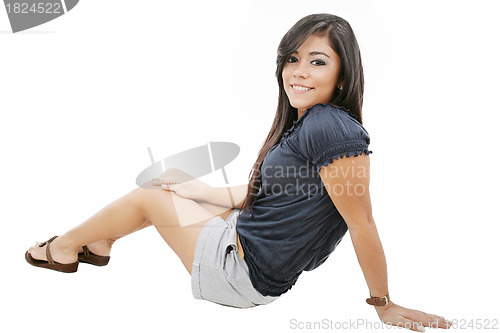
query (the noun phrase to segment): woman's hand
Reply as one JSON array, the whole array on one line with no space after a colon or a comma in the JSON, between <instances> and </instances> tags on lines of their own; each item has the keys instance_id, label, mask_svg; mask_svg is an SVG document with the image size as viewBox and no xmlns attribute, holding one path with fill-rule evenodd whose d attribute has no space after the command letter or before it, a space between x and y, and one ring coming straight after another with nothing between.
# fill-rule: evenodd
<instances>
[{"instance_id":1,"label":"woman's hand","mask_svg":"<svg viewBox=\"0 0 500 333\"><path fill-rule=\"evenodd\" d=\"M164 190L174 192L178 195L185 198L195 200L202 200L201 196L201 192L203 188L209 187L210 186L196 179L192 179L187 181L179 181L175 179L169 179L168 181L163 178L154 178L153 181L153 185L160 186Z\"/></svg>"},{"instance_id":2,"label":"woman's hand","mask_svg":"<svg viewBox=\"0 0 500 333\"><path fill-rule=\"evenodd\" d=\"M421 332L425 331L424 327L449 329L451 326L451 322L440 316L435 315L416 310L405 308L396 304L391 301L385 306L374 306L377 312L379 317L384 323L409 329L413 331Z\"/></svg>"}]
</instances>

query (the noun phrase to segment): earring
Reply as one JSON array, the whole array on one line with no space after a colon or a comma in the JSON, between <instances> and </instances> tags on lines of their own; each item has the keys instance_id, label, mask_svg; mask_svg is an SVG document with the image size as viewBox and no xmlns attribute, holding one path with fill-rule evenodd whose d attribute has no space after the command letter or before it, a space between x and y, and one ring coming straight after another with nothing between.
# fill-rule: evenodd
<instances>
[{"instance_id":1,"label":"earring","mask_svg":"<svg viewBox=\"0 0 500 333\"><path fill-rule=\"evenodd\" d=\"M338 89L341 90L343 89L343 86L338 86Z\"/></svg>"}]
</instances>

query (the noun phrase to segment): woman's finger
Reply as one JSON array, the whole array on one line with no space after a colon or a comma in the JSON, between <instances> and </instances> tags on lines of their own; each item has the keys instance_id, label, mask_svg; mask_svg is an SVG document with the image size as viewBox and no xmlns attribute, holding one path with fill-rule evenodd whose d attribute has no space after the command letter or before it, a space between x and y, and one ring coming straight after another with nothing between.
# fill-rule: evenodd
<instances>
[{"instance_id":1,"label":"woman's finger","mask_svg":"<svg viewBox=\"0 0 500 333\"><path fill-rule=\"evenodd\" d=\"M153 178L152 180L152 184L157 186L162 184L163 183L163 179L159 178Z\"/></svg>"},{"instance_id":2,"label":"woman's finger","mask_svg":"<svg viewBox=\"0 0 500 333\"><path fill-rule=\"evenodd\" d=\"M446 329L450 328L452 323L448 320L440 316L435 315L431 315L429 316L429 320L430 324L429 327L434 328L439 328Z\"/></svg>"},{"instance_id":3,"label":"woman's finger","mask_svg":"<svg viewBox=\"0 0 500 333\"><path fill-rule=\"evenodd\" d=\"M416 322L401 315L397 323L390 323L395 326L400 327L414 331L419 332L424 332L425 328L422 326L420 322Z\"/></svg>"},{"instance_id":4,"label":"woman's finger","mask_svg":"<svg viewBox=\"0 0 500 333\"><path fill-rule=\"evenodd\" d=\"M173 185L171 184L176 184L178 183L177 181L162 179L164 178L153 178L152 181L152 185L159 186L161 186L162 184Z\"/></svg>"},{"instance_id":5,"label":"woman's finger","mask_svg":"<svg viewBox=\"0 0 500 333\"><path fill-rule=\"evenodd\" d=\"M444 318L440 316L435 315L426 313L418 310L407 309L407 311L403 315L409 319L417 322L422 323L422 325L426 327L437 328L450 328L449 322Z\"/></svg>"},{"instance_id":6,"label":"woman's finger","mask_svg":"<svg viewBox=\"0 0 500 333\"><path fill-rule=\"evenodd\" d=\"M172 191L176 192L175 191L175 186L177 186L177 184L175 183L163 183L162 185L161 183L161 188L165 190Z\"/></svg>"}]
</instances>

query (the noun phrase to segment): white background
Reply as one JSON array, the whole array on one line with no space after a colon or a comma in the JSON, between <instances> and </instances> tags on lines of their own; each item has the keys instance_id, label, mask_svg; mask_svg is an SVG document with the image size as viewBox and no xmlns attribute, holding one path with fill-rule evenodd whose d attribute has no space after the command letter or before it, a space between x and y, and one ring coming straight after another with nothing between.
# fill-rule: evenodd
<instances>
[{"instance_id":1,"label":"white background","mask_svg":"<svg viewBox=\"0 0 500 333\"><path fill-rule=\"evenodd\" d=\"M276 49L283 34L302 16L325 11L349 20L357 36L363 57L366 85L363 123L371 136L371 193L375 218L388 261L389 289L395 303L458 320L499 319L498 227L498 133L499 23L494 1L95 1L85 0L63 17L27 31L12 34L4 7L0 8L0 157L2 237L0 243L1 271L0 332L155 332L186 331L283 332L294 331L291 320L306 322L331 320L339 325L358 320L377 322L376 312L363 301L369 294L348 235L326 263L313 272L305 272L292 290L270 305L242 311L192 299L189 276L178 259L152 227L116 242L109 266L102 268L82 264L76 275L33 268L22 259L27 247L61 233L86 219L103 206L134 188L136 175L149 164L148 144L157 159L212 141L233 141L242 147L239 157L226 168L231 184L243 184L274 117L277 100L277 84L274 76ZM212 178L215 186L222 182L222 174Z\"/></svg>"}]
</instances>

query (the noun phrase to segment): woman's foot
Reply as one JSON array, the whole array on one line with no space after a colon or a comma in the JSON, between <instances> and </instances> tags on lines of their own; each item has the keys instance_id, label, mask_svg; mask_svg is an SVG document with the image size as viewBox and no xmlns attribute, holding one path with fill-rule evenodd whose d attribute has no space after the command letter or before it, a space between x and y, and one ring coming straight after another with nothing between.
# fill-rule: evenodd
<instances>
[{"instance_id":1,"label":"woman's foot","mask_svg":"<svg viewBox=\"0 0 500 333\"><path fill-rule=\"evenodd\" d=\"M58 237L52 241L50 245L50 252L52 256L54 261L60 263L65 264L72 263L78 260L78 253L83 253L83 248L80 247L79 251L76 253L68 247L68 244L65 244L64 239L60 237ZM101 256L109 256L111 251L112 244L114 243L114 240L102 240L87 245L89 249L93 254ZM28 251L34 259L41 260L47 260L46 253L46 245L39 247L40 242L37 242L36 245L29 248Z\"/></svg>"},{"instance_id":2,"label":"woman's foot","mask_svg":"<svg viewBox=\"0 0 500 333\"><path fill-rule=\"evenodd\" d=\"M67 264L75 263L78 259L78 253L70 248L67 243L66 244L63 238L57 237L50 244L50 253L53 259L56 263ZM30 247L28 251L34 259L47 261L46 251L47 243L42 247L38 246L39 243L37 241L37 245Z\"/></svg>"}]
</instances>

